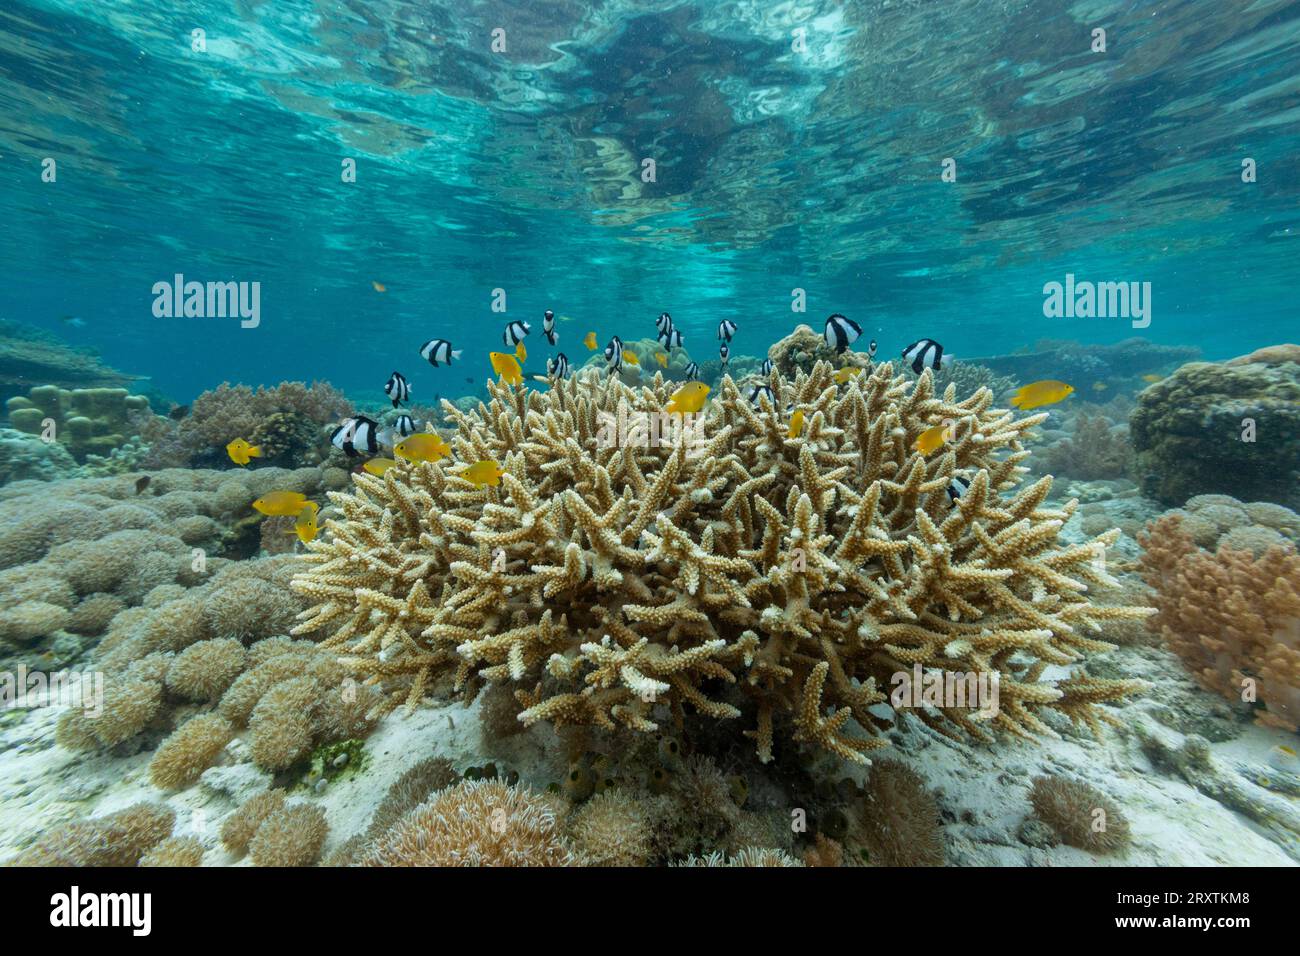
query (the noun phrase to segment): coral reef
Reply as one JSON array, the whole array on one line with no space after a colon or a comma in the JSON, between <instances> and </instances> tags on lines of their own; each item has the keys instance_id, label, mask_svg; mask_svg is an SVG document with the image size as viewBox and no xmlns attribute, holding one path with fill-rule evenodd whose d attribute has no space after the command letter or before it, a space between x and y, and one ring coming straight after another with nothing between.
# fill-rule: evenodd
<instances>
[{"instance_id":1,"label":"coral reef","mask_svg":"<svg viewBox=\"0 0 1300 956\"><path fill-rule=\"evenodd\" d=\"M458 429L452 444L462 461L497 458L506 469L500 487L476 488L434 463L355 477L355 493L330 495L342 516L326 522L330 536L311 544L293 586L313 603L293 633L319 635L357 674L398 702L414 703L438 687L509 681L519 693L521 721L650 731L690 710L716 721L750 715L750 736L762 761L772 759L779 724L790 738L859 762L884 740L852 733L850 718L870 733L881 725L871 710L894 674L914 666L1001 675L1001 712L985 723L960 706L913 710L916 717L947 734L991 740L998 731L1024 737L1052 733L1039 714L1052 709L1096 730L1110 717L1104 704L1140 689L1140 681L1045 676L1048 665L1075 665L1108 645L1092 636L1104 622L1141 617L1150 609L1096 605L1090 590L1113 583L1098 560L1118 531L1075 546L1056 542L1076 504L1047 508L1050 477L1021 488L1026 432L1044 419L997 410L987 389L957 403L953 387L938 397L931 376L896 376L888 363L837 388L829 364L791 381L773 372L776 406L751 404L726 377L705 413L697 443L602 442L597 433L620 409L660 414L675 386L658 377L636 391L619 382L568 381L542 393L490 382L491 403L468 413L443 403ZM928 459L911 448L922 430L951 421L952 439ZM790 439L783 408L805 411L804 431ZM972 484L954 505L946 489L959 473Z\"/></svg>"},{"instance_id":2,"label":"coral reef","mask_svg":"<svg viewBox=\"0 0 1300 956\"><path fill-rule=\"evenodd\" d=\"M353 405L327 382L283 382L273 387L223 384L200 395L192 404L187 415L178 420L154 416L140 424L140 433L152 448L146 464L156 467L181 467L189 465L231 466L224 447L236 437L264 446L257 467L278 466L297 468L319 464L330 454L329 427L353 412Z\"/></svg>"},{"instance_id":3,"label":"coral reef","mask_svg":"<svg viewBox=\"0 0 1300 956\"><path fill-rule=\"evenodd\" d=\"M941 866L944 862L944 848L938 805L916 772L896 761L877 760L873 764L865 787L862 813L861 838L871 864L879 866Z\"/></svg>"},{"instance_id":4,"label":"coral reef","mask_svg":"<svg viewBox=\"0 0 1300 956\"><path fill-rule=\"evenodd\" d=\"M9 321L0 321L0 399L22 394L34 383L44 383L63 388L115 388L130 384L132 377L103 364L93 352L73 348L52 335L36 327Z\"/></svg>"},{"instance_id":5,"label":"coral reef","mask_svg":"<svg viewBox=\"0 0 1300 956\"><path fill-rule=\"evenodd\" d=\"M6 863L11 866L131 867L138 864L144 854L170 836L175 822L175 813L160 804L140 803L100 818L73 821L39 837L29 848Z\"/></svg>"},{"instance_id":6,"label":"coral reef","mask_svg":"<svg viewBox=\"0 0 1300 956\"><path fill-rule=\"evenodd\" d=\"M1012 377L997 374L994 370L975 362L956 360L935 374L935 391L942 392L950 384L955 385L957 398L964 398L973 394L981 388L987 388L997 397L1016 387L1016 381Z\"/></svg>"},{"instance_id":7,"label":"coral reef","mask_svg":"<svg viewBox=\"0 0 1300 956\"><path fill-rule=\"evenodd\" d=\"M1143 548L1142 569L1158 611L1149 624L1184 662L1201 686L1230 700L1256 704L1255 719L1266 725L1300 732L1300 557L1291 543L1270 546L1257 556L1222 541L1214 553L1198 547L1179 515L1169 514L1155 521L1140 539Z\"/></svg>"},{"instance_id":8,"label":"coral reef","mask_svg":"<svg viewBox=\"0 0 1300 956\"><path fill-rule=\"evenodd\" d=\"M1170 505L1181 505L1188 497L1210 493L1229 493L1242 497L1300 507L1300 346L1288 345L1265 349L1225 362L1188 364L1143 391L1130 418L1130 429L1144 492Z\"/></svg>"},{"instance_id":9,"label":"coral reef","mask_svg":"<svg viewBox=\"0 0 1300 956\"><path fill-rule=\"evenodd\" d=\"M64 446L56 441L47 442L35 435L9 428L0 428L0 485L23 480L48 481L75 473L77 466L76 461Z\"/></svg>"},{"instance_id":10,"label":"coral reef","mask_svg":"<svg viewBox=\"0 0 1300 956\"><path fill-rule=\"evenodd\" d=\"M132 417L134 413L148 413L148 400L142 396L132 395L124 388L62 389L52 384L33 387L26 396L10 397L6 403L10 423L14 429L31 435L42 436L50 425L54 439L64 446L77 462L85 462L91 454L105 459L119 451L136 433Z\"/></svg>"},{"instance_id":11,"label":"coral reef","mask_svg":"<svg viewBox=\"0 0 1300 956\"><path fill-rule=\"evenodd\" d=\"M1033 781L1030 798L1036 817L1048 825L1064 844L1099 854L1113 853L1127 846L1131 839L1128 821L1117 806L1096 788L1081 782L1054 776L1040 776Z\"/></svg>"},{"instance_id":12,"label":"coral reef","mask_svg":"<svg viewBox=\"0 0 1300 956\"><path fill-rule=\"evenodd\" d=\"M312 804L296 803L283 806L268 813L253 834L247 845L248 855L254 865L261 867L299 867L315 865L328 832L324 811Z\"/></svg>"},{"instance_id":13,"label":"coral reef","mask_svg":"<svg viewBox=\"0 0 1300 956\"><path fill-rule=\"evenodd\" d=\"M1074 417L1074 427L1072 436L1046 448L1034 460L1035 469L1057 476L1090 481L1129 477L1132 473L1133 451L1127 437L1127 429L1114 430L1109 420L1101 415L1089 415L1084 411Z\"/></svg>"},{"instance_id":14,"label":"coral reef","mask_svg":"<svg viewBox=\"0 0 1300 956\"><path fill-rule=\"evenodd\" d=\"M359 866L574 866L576 857L560 832L552 805L528 789L493 780L469 780L440 791L377 839L360 858Z\"/></svg>"},{"instance_id":15,"label":"coral reef","mask_svg":"<svg viewBox=\"0 0 1300 956\"><path fill-rule=\"evenodd\" d=\"M784 377L793 379L798 372L810 373L818 362L826 362L838 367L853 367L869 369L872 363L865 352L848 351L838 355L825 341L823 335L805 324L799 324L791 333L769 347L766 357L772 360L775 369Z\"/></svg>"},{"instance_id":16,"label":"coral reef","mask_svg":"<svg viewBox=\"0 0 1300 956\"><path fill-rule=\"evenodd\" d=\"M1086 344L1072 341L1045 339L1022 351L1004 355L968 358L970 362L983 365L1000 375L1008 376L1022 383L1044 378L1058 379L1075 384L1081 393L1097 381L1115 388L1132 387L1142 374L1155 372L1196 360L1201 351L1194 347L1159 345L1139 336L1108 345Z\"/></svg>"}]
</instances>

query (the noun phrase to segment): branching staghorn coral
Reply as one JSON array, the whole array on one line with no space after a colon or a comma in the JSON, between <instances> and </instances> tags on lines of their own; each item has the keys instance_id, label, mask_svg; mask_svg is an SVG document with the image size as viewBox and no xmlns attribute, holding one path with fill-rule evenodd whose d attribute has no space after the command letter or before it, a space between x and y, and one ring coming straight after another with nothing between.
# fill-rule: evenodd
<instances>
[{"instance_id":1,"label":"branching staghorn coral","mask_svg":"<svg viewBox=\"0 0 1300 956\"><path fill-rule=\"evenodd\" d=\"M1291 543L1271 546L1258 555L1221 544L1215 553L1198 548L1179 515L1168 514L1155 521L1141 538L1143 577L1153 589L1158 612L1149 624L1184 662L1200 685L1231 700L1259 702L1258 723L1300 732L1300 557Z\"/></svg>"},{"instance_id":2,"label":"branching staghorn coral","mask_svg":"<svg viewBox=\"0 0 1300 956\"><path fill-rule=\"evenodd\" d=\"M952 737L1053 734L1040 713L1053 709L1096 730L1110 716L1102 705L1140 689L1137 681L1045 677L1048 665L1074 665L1110 646L1097 638L1103 623L1145 615L1149 609L1093 606L1089 588L1113 583L1101 561L1117 531L1072 547L1056 540L1076 503L1047 507L1050 477L1022 488L1025 433L1044 419L995 408L987 389L958 402L953 388L936 396L931 376L896 376L888 363L837 387L827 363L793 379L771 374L776 401L753 403L726 377L706 410L696 446L602 441L620 415L661 414L676 385L660 378L635 390L617 381L566 380L544 393L492 382L490 403L465 413L444 401L460 462L494 458L505 467L500 486L478 488L451 474L450 461L355 477L355 492L330 495L341 514L309 548L292 586L314 603L293 633L316 635L395 704L415 705L444 676L460 689L482 680L514 686L524 725L545 721L650 732L688 708L718 721L746 717L761 760L771 760L778 724L792 737L859 763L884 741L852 730L848 719L873 732L882 724L867 708L884 700L890 677L913 666L1000 674L1000 711L985 722L960 706L916 710L918 718ZM950 422L951 439L927 458L911 448L923 430ZM971 484L955 504L947 489L958 474ZM789 438L791 410L804 412L802 431Z\"/></svg>"}]
</instances>

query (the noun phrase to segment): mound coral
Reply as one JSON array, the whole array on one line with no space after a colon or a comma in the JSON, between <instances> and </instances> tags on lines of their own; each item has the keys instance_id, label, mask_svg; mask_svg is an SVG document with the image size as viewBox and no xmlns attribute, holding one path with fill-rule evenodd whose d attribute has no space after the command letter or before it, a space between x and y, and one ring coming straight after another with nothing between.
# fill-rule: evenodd
<instances>
[{"instance_id":1,"label":"mound coral","mask_svg":"<svg viewBox=\"0 0 1300 956\"><path fill-rule=\"evenodd\" d=\"M512 683L523 706L518 720L656 731L664 704L679 719L687 707L718 721L752 714L751 736L762 761L772 759L776 729L856 762L884 742L877 736L853 736L849 718L870 731L882 726L870 709L894 674L920 666L1000 675L1001 711L986 722L960 706L918 709L915 716L946 734L992 740L996 730L1023 737L1053 733L1039 714L1054 710L1095 729L1110 717L1104 704L1140 689L1138 681L1046 677L1048 665L1074 665L1110 646L1097 638L1106 622L1144 616L1150 609L1094 605L1089 588L1113 584L1102 559L1117 530L1084 544L1062 545L1056 537L1077 503L1048 508L1049 477L1022 488L1025 433L1044 419L996 409L986 389L958 403L954 388L936 396L930 375L896 377L888 363L837 388L827 363L790 380L774 371L769 382L777 401L752 403L725 377L692 439L654 443L617 423L641 413L660 417L675 386L661 377L636 391L618 382L565 381L545 393L491 382L491 402L466 413L445 402L443 411L459 426L452 445L462 462L493 458L505 466L500 487L474 487L438 463L355 477L355 492L330 495L342 517L325 522L330 535L312 543L292 586L313 603L293 633L325 635L324 645L396 703L414 704L444 676L463 688L481 680ZM950 422L951 438L929 458L912 449L921 431ZM805 426L794 438L784 411L803 410ZM971 484L955 504L947 491L959 474Z\"/></svg>"},{"instance_id":2,"label":"mound coral","mask_svg":"<svg viewBox=\"0 0 1300 956\"><path fill-rule=\"evenodd\" d=\"M1300 345L1273 346L1223 363L1191 362L1143 391L1130 418L1131 433L1145 492L1169 504L1180 505L1192 495L1224 493L1296 506L1300 484Z\"/></svg>"},{"instance_id":3,"label":"mound coral","mask_svg":"<svg viewBox=\"0 0 1300 956\"><path fill-rule=\"evenodd\" d=\"M1117 806L1096 788L1084 783L1054 776L1042 776L1034 780L1030 796L1036 817L1051 827L1062 841L1068 845L1100 854L1116 852L1129 844L1131 837L1128 821Z\"/></svg>"},{"instance_id":4,"label":"mound coral","mask_svg":"<svg viewBox=\"0 0 1300 956\"><path fill-rule=\"evenodd\" d=\"M6 401L10 422L15 430L34 435L42 434L47 422L52 425L54 439L66 447L77 462L85 462L89 455L108 456L123 446L137 431L132 424L133 413L148 412L149 404L145 396L133 395L123 388L62 389L52 384L32 388L27 397L15 396Z\"/></svg>"},{"instance_id":5,"label":"mound coral","mask_svg":"<svg viewBox=\"0 0 1300 956\"><path fill-rule=\"evenodd\" d=\"M1258 555L1234 548L1225 540L1214 553L1198 547L1178 514L1168 514L1155 521L1141 538L1143 576L1153 590L1158 611L1149 624L1184 662L1202 686L1231 700L1257 703L1256 720L1263 724L1300 732L1300 557L1291 543L1270 546Z\"/></svg>"},{"instance_id":6,"label":"mound coral","mask_svg":"<svg viewBox=\"0 0 1300 956\"><path fill-rule=\"evenodd\" d=\"M299 803L275 809L263 819L248 843L249 858L259 867L299 867L312 865L317 861L328 831L323 809L310 804Z\"/></svg>"},{"instance_id":7,"label":"mound coral","mask_svg":"<svg viewBox=\"0 0 1300 956\"><path fill-rule=\"evenodd\" d=\"M470 780L437 792L431 799L414 810L373 843L357 863L361 866L570 866L576 861L561 833L550 803L527 789L499 781Z\"/></svg>"}]
</instances>

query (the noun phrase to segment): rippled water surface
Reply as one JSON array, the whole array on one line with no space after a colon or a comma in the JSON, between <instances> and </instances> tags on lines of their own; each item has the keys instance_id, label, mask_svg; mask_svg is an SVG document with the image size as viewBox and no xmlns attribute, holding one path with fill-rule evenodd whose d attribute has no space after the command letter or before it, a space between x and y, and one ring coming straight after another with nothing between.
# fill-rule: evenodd
<instances>
[{"instance_id":1,"label":"rippled water surface","mask_svg":"<svg viewBox=\"0 0 1300 956\"><path fill-rule=\"evenodd\" d=\"M442 334L477 355L500 339L491 290L506 289L511 317L537 318L548 306L588 326L653 336L651 318L665 308L708 358L714 324L725 315L740 324L736 353L758 354L797 323L840 310L861 321L889 353L923 334L940 338L958 356L1013 351L1046 337L1112 342L1134 333L1126 320L1044 319L1042 285L1071 273L1098 281L1151 281L1153 322L1142 334L1223 357L1284 339L1293 320L1300 233L1300 4L1285 1L815 0L808 2L329 2L8 0L0 11L0 316L57 328L61 314L85 317L78 339L183 399L222 380L328 379L348 389L370 388L425 339ZM188 278L260 281L263 323L253 331L226 320L160 320L151 313L151 286L180 272ZM808 314L791 313L793 288L807 290ZM57 182L41 181L44 158L57 160ZM343 160L356 160L356 183L342 181ZM1094 52L1093 29L1106 30L1106 52ZM1258 180L1242 182L1244 159L1254 160ZM944 159L955 160L956 182L942 181Z\"/></svg>"}]
</instances>

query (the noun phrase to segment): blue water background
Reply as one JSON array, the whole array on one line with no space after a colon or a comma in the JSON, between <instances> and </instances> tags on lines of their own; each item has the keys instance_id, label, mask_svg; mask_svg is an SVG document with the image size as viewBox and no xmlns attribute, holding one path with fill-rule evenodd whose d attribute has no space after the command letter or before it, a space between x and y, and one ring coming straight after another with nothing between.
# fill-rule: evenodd
<instances>
[{"instance_id":1,"label":"blue water background","mask_svg":"<svg viewBox=\"0 0 1300 956\"><path fill-rule=\"evenodd\" d=\"M530 351L541 356L540 313L547 307L576 320L560 324L560 349L582 362L581 335L651 337L658 312L671 311L697 360L716 357L715 323L724 316L740 324L733 354L759 354L794 326L839 310L860 321L888 356L919 335L939 338L957 357L1012 352L1049 337L1111 343L1138 333L1158 343L1195 345L1216 359L1296 337L1300 255L1300 4L1292 2L1026 2L486 3L6 0L0 21L0 315L55 330L183 401L222 381L329 380L354 395L373 399L393 368L410 376L418 399L472 392L508 318L534 322ZM1083 280L1152 282L1153 323L1137 333L1125 319L1044 319L1042 286L1070 272ZM151 286L180 272L189 279L261 282L261 326L242 330L234 319L154 318ZM420 342L438 335L466 352L463 366L434 371L415 355ZM641 158L657 159L657 183L640 182ZM808 313L791 313L793 288L807 289ZM58 160L57 183L41 182L42 158ZM791 30L806 28L808 53L791 51ZM507 290L508 314L490 311L494 288ZM1107 29L1107 53L1090 52L1095 26ZM343 158L356 158L357 183L340 181ZM943 158L957 160L957 183L940 181ZM1242 158L1257 162L1258 182L1241 182ZM506 29L507 53L488 48L496 26ZM205 29L207 51L191 50L192 29Z\"/></svg>"}]
</instances>

